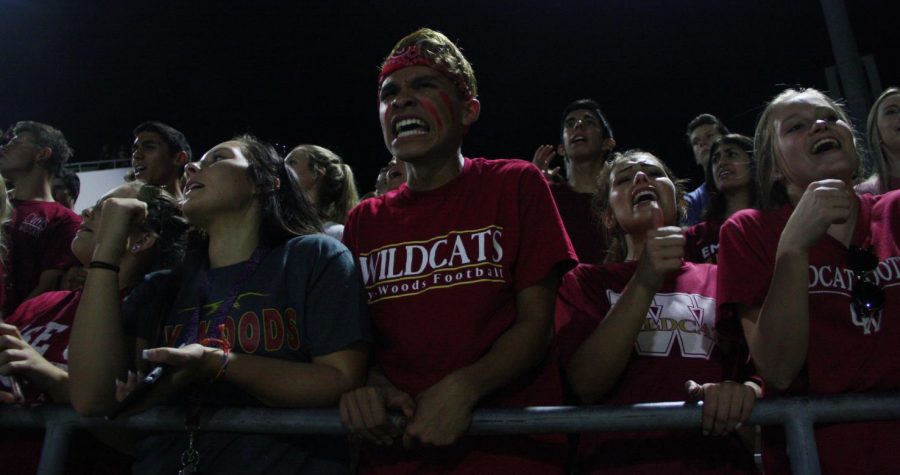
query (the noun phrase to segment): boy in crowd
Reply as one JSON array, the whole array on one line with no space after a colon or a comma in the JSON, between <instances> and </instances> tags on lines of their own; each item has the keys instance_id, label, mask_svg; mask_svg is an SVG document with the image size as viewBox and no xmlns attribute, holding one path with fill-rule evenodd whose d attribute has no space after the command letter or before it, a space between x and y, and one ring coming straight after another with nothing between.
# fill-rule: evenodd
<instances>
[{"instance_id":1,"label":"boy in crowd","mask_svg":"<svg viewBox=\"0 0 900 475\"><path fill-rule=\"evenodd\" d=\"M564 436L460 438L468 428L475 405L519 407L560 403L562 394L555 358L548 356L555 299L560 274L572 266L575 257L545 181L538 170L526 161L470 159L461 154L462 139L480 115L475 76L469 63L452 41L437 31L422 29L399 41L383 64L379 80L379 114L385 142L391 154L407 165L408 181L398 189L359 204L347 218L344 240L359 261L376 335L375 361L366 386L343 395L340 405L343 421L353 431L384 447L364 446L363 465L372 472L543 473L561 470L566 450ZM388 409L399 409L409 420L404 429L396 426L385 416Z\"/></svg>"},{"instance_id":2,"label":"boy in crowd","mask_svg":"<svg viewBox=\"0 0 900 475\"><path fill-rule=\"evenodd\" d=\"M73 211L76 202L80 193L80 179L76 173L66 168L62 168L59 174L53 178L52 185L52 193L53 199L67 208Z\"/></svg>"},{"instance_id":3,"label":"boy in crowd","mask_svg":"<svg viewBox=\"0 0 900 475\"><path fill-rule=\"evenodd\" d=\"M704 176L706 176L706 171L709 164L709 152L712 145L717 139L729 133L727 129L717 117L711 114L705 113L697 116L688 124L686 135L692 148L695 162L703 168ZM710 199L705 180L700 186L685 195L685 199L687 203L687 213L683 225L691 226L702 221L705 209L709 204Z\"/></svg>"},{"instance_id":4,"label":"boy in crowd","mask_svg":"<svg viewBox=\"0 0 900 475\"><path fill-rule=\"evenodd\" d=\"M134 179L139 179L149 184L159 186L163 188L179 200L183 199L182 188L182 178L184 167L191 159L191 148L184 134L170 126L156 121L148 121L137 126L133 131L134 138L132 149L132 175Z\"/></svg>"},{"instance_id":5,"label":"boy in crowd","mask_svg":"<svg viewBox=\"0 0 900 475\"><path fill-rule=\"evenodd\" d=\"M53 177L57 175L73 153L62 132L52 126L32 121L20 121L13 126L0 150L0 173L13 183L14 190L10 192L13 214L6 230L9 246L6 262L6 289L3 307L5 314L10 314L22 301L47 291L56 290L61 277L68 268L79 263L70 250L70 244L81 223L81 218L71 210L54 201L51 182Z\"/></svg>"},{"instance_id":6,"label":"boy in crowd","mask_svg":"<svg viewBox=\"0 0 900 475\"><path fill-rule=\"evenodd\" d=\"M541 169L551 185L551 190L568 233L580 262L598 264L603 262L607 247L605 235L601 231L592 211L592 199L598 188L598 177L616 144L610 125L597 103L590 99L581 99L572 102L564 109L560 126L560 143L557 147L546 145L538 147L532 162ZM550 163L557 153L565 158L566 180L559 175L559 168L549 169Z\"/></svg>"}]
</instances>

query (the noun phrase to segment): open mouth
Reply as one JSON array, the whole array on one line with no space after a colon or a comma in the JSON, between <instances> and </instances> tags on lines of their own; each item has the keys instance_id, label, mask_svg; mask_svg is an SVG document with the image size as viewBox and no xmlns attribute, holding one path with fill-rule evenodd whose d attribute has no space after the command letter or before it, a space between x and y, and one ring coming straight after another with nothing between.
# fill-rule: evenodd
<instances>
[{"instance_id":1,"label":"open mouth","mask_svg":"<svg viewBox=\"0 0 900 475\"><path fill-rule=\"evenodd\" d=\"M732 175L734 173L730 170L725 169L721 170L716 174L719 179L723 179L728 177Z\"/></svg>"},{"instance_id":2,"label":"open mouth","mask_svg":"<svg viewBox=\"0 0 900 475\"><path fill-rule=\"evenodd\" d=\"M821 154L833 150L840 149L841 145L839 141L833 138L824 138L814 143L810 152L815 155Z\"/></svg>"},{"instance_id":3,"label":"open mouth","mask_svg":"<svg viewBox=\"0 0 900 475\"><path fill-rule=\"evenodd\" d=\"M139 175L141 172L145 171L147 167L142 165L136 165L134 166L133 167L133 171L135 175Z\"/></svg>"},{"instance_id":4,"label":"open mouth","mask_svg":"<svg viewBox=\"0 0 900 475\"><path fill-rule=\"evenodd\" d=\"M587 142L587 138L584 136L574 136L571 141L572 144Z\"/></svg>"},{"instance_id":5,"label":"open mouth","mask_svg":"<svg viewBox=\"0 0 900 475\"><path fill-rule=\"evenodd\" d=\"M192 191L193 190L198 189L203 187L203 185L197 182L191 182L186 185L184 189L184 194L186 195Z\"/></svg>"},{"instance_id":6,"label":"open mouth","mask_svg":"<svg viewBox=\"0 0 900 475\"><path fill-rule=\"evenodd\" d=\"M658 200L658 196L655 190L649 189L645 189L638 192L633 196L633 206L638 206L644 203L657 202Z\"/></svg>"},{"instance_id":7,"label":"open mouth","mask_svg":"<svg viewBox=\"0 0 900 475\"><path fill-rule=\"evenodd\" d=\"M84 224L83 224L79 226L78 231L81 232L81 231L85 232L89 232L93 233L93 229L88 226Z\"/></svg>"},{"instance_id":8,"label":"open mouth","mask_svg":"<svg viewBox=\"0 0 900 475\"><path fill-rule=\"evenodd\" d=\"M393 128L394 133L397 138L402 138L417 135L422 135L427 134L430 130L430 128L426 122L417 118L409 118L398 120L394 123Z\"/></svg>"}]
</instances>

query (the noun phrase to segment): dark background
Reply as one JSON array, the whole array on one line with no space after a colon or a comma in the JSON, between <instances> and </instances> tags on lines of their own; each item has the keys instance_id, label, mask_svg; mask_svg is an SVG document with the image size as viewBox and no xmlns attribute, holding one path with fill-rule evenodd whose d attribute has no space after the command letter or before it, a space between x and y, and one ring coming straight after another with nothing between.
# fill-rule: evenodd
<instances>
[{"instance_id":1,"label":"dark background","mask_svg":"<svg viewBox=\"0 0 900 475\"><path fill-rule=\"evenodd\" d=\"M734 131L750 135L762 104L789 84L827 88L824 69L835 63L820 3L815 0L577 0L561 2L531 0L430 2L426 1L174 2L0 0L0 127L23 119L47 122L63 130L76 151L75 161L98 160L130 144L132 127L147 119L165 121L186 133L197 156L217 143L246 131L283 144L316 143L336 150L356 171L361 193L371 189L378 169L390 159L381 139L376 100L377 66L399 38L423 25L440 30L460 45L476 70L483 114L463 146L466 156L530 158L538 144L557 142L560 110L571 100L589 96L599 101L610 119L621 149L641 146L662 156L682 177L698 176L683 134L688 121L702 111L715 113ZM874 55L884 87L900 84L897 50L900 40L900 2L893 0L847 1L847 7L860 53Z\"/></svg>"}]
</instances>

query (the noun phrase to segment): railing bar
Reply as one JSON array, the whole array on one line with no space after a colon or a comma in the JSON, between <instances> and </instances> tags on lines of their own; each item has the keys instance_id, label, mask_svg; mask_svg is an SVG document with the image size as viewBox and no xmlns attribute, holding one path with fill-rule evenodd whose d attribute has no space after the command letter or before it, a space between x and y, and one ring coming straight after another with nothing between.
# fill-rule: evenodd
<instances>
[{"instance_id":1,"label":"railing bar","mask_svg":"<svg viewBox=\"0 0 900 475\"><path fill-rule=\"evenodd\" d=\"M55 423L46 428L41 456L37 472L38 475L59 475L63 474L71 440L71 436L74 429L71 425L64 423L59 424Z\"/></svg>"},{"instance_id":2,"label":"railing bar","mask_svg":"<svg viewBox=\"0 0 900 475\"><path fill-rule=\"evenodd\" d=\"M787 441L787 451L792 471L796 475L821 475L814 433L813 422L805 410L797 409L790 415L784 427Z\"/></svg>"},{"instance_id":3,"label":"railing bar","mask_svg":"<svg viewBox=\"0 0 900 475\"><path fill-rule=\"evenodd\" d=\"M701 404L669 402L624 406L568 406L507 409L479 409L474 412L471 433L573 432L627 430L646 428L694 428L699 423ZM799 403L814 421L841 422L880 419L900 419L900 394L889 394L815 399L795 398L759 400L747 425L784 425L788 415ZM345 433L336 409L324 409L223 408L217 411L203 422L203 429L221 431L294 433ZM116 427L139 430L181 430L183 426L183 411L177 407L157 407L130 418L109 422L101 418L82 418L69 408L58 406L47 406L31 409L0 406L0 425L19 427L45 427L51 419L80 427Z\"/></svg>"},{"instance_id":4,"label":"railing bar","mask_svg":"<svg viewBox=\"0 0 900 475\"><path fill-rule=\"evenodd\" d=\"M475 411L469 434L501 434L623 431L661 429L697 429L701 416L702 404L679 402L664 402L623 406L565 406L506 409L480 409ZM813 423L900 419L900 393L870 393L804 398L773 398L758 401L746 425L784 425L791 449L791 462L795 473L819 474L819 467L814 438ZM174 431L183 430L183 409L176 407L157 407L135 416L116 421L80 417L69 407L48 405L35 408L0 406L0 427L28 427L47 428L47 433L39 473L59 474L67 452L70 433L77 427L116 427L125 429ZM337 409L223 408L201 421L201 430L231 432L286 434L345 434Z\"/></svg>"}]
</instances>

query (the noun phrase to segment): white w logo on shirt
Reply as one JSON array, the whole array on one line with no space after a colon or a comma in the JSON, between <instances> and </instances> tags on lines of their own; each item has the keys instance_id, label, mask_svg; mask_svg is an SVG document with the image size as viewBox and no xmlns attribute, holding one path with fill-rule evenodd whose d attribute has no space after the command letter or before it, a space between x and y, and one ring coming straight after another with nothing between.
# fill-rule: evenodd
<instances>
[{"instance_id":1,"label":"white w logo on shirt","mask_svg":"<svg viewBox=\"0 0 900 475\"><path fill-rule=\"evenodd\" d=\"M699 295L680 293L656 293L648 310L646 318L635 342L635 349L638 354L648 356L669 356L673 343L677 339L682 357L709 359L718 337L714 328L715 318L715 299ZM608 290L607 295L611 305L615 305L621 294Z\"/></svg>"}]
</instances>

